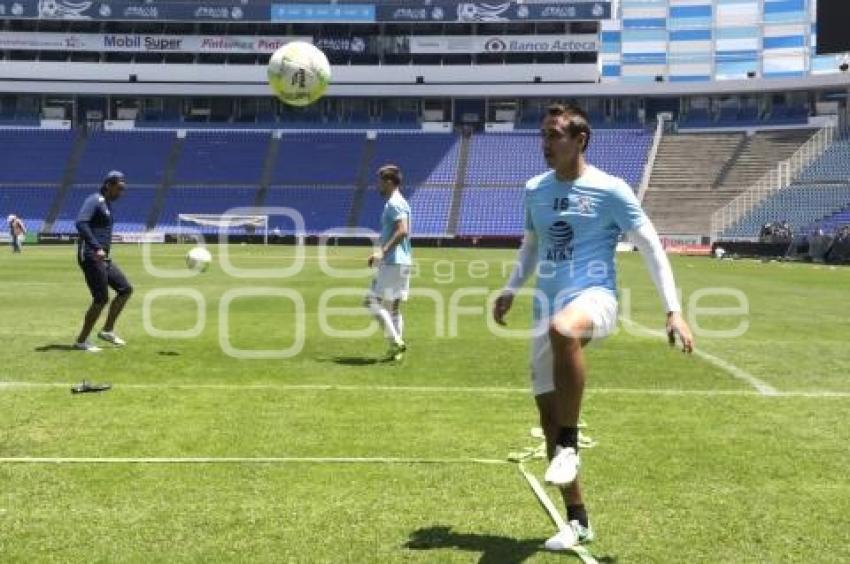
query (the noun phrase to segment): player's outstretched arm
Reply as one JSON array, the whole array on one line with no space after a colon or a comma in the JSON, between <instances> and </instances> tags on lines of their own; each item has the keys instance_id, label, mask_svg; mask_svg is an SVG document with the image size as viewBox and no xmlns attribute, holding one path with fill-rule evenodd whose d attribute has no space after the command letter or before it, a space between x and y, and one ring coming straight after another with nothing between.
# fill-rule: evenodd
<instances>
[{"instance_id":1,"label":"player's outstretched arm","mask_svg":"<svg viewBox=\"0 0 850 564\"><path fill-rule=\"evenodd\" d=\"M502 326L506 324L504 318L512 306L515 293L528 279L535 270L537 263L537 240L534 231L526 230L520 247L517 253L516 263L505 287L493 306L493 319Z\"/></svg>"},{"instance_id":2,"label":"player's outstretched arm","mask_svg":"<svg viewBox=\"0 0 850 564\"><path fill-rule=\"evenodd\" d=\"M671 266L655 229L651 222L647 220L634 230L629 231L628 235L642 255L667 313L666 330L670 345L674 347L677 335L682 343L682 351L688 353L693 351L694 341L690 328L682 317Z\"/></svg>"}]
</instances>

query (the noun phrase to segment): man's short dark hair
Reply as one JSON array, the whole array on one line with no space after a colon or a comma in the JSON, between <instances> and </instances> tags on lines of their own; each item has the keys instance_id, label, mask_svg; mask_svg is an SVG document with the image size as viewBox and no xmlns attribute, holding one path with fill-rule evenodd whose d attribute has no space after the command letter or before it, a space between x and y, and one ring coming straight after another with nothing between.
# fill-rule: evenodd
<instances>
[{"instance_id":1,"label":"man's short dark hair","mask_svg":"<svg viewBox=\"0 0 850 564\"><path fill-rule=\"evenodd\" d=\"M385 164L378 169L377 174L380 179L390 179L396 186L400 186L402 182L402 174L399 166L392 164Z\"/></svg>"},{"instance_id":2,"label":"man's short dark hair","mask_svg":"<svg viewBox=\"0 0 850 564\"><path fill-rule=\"evenodd\" d=\"M107 186L119 183L120 182L125 182L125 176L121 171L113 170L108 172L102 183L100 191L104 192Z\"/></svg>"},{"instance_id":3,"label":"man's short dark hair","mask_svg":"<svg viewBox=\"0 0 850 564\"><path fill-rule=\"evenodd\" d=\"M571 137L575 137L581 133L585 133L586 139L582 149L582 153L586 151L589 145L592 133L590 120L586 112L579 106L572 104L558 104L551 104L547 109L547 115L554 117L564 117L567 121L566 129Z\"/></svg>"}]
</instances>

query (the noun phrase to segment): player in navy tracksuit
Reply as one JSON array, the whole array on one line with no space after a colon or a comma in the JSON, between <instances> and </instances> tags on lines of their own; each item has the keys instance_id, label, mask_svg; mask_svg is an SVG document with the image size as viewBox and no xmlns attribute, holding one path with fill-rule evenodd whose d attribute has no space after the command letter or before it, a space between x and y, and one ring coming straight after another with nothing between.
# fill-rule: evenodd
<instances>
[{"instance_id":1,"label":"player in navy tracksuit","mask_svg":"<svg viewBox=\"0 0 850 564\"><path fill-rule=\"evenodd\" d=\"M111 244L113 223L112 202L119 198L125 189L125 182L123 173L111 170L106 177L100 191L87 197L82 206L78 215L76 226L79 236L77 252L78 263L83 272L93 300L85 316L83 325L74 347L91 352L99 352L101 349L87 340L103 309L109 301L108 288L112 287L117 293L109 308L106 321L98 337L117 346L124 346L126 342L114 333L114 325L132 292L132 286L122 272L109 256Z\"/></svg>"}]
</instances>

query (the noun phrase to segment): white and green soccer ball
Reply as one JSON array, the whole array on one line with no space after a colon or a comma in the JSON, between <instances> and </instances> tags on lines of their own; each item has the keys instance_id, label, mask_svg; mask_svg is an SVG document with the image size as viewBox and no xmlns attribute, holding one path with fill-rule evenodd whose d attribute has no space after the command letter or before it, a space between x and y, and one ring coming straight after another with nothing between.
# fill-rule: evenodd
<instances>
[{"instance_id":1,"label":"white and green soccer ball","mask_svg":"<svg viewBox=\"0 0 850 564\"><path fill-rule=\"evenodd\" d=\"M212 256L209 250L205 247L197 246L190 249L186 256L186 264L189 269L201 272L207 270L212 260Z\"/></svg>"},{"instance_id":2,"label":"white and green soccer ball","mask_svg":"<svg viewBox=\"0 0 850 564\"><path fill-rule=\"evenodd\" d=\"M292 106L306 106L316 101L323 96L327 89L331 79L331 69L329 61L322 51L310 43L295 41L286 44L275 51L270 60L267 71L270 88L281 101Z\"/></svg>"}]
</instances>

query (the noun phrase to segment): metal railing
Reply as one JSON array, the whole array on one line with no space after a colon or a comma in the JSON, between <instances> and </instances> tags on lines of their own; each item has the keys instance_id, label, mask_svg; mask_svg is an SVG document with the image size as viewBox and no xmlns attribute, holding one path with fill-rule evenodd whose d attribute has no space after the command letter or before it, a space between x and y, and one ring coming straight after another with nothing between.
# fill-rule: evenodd
<instances>
[{"instance_id":1,"label":"metal railing","mask_svg":"<svg viewBox=\"0 0 850 564\"><path fill-rule=\"evenodd\" d=\"M822 155L838 136L838 128L832 123L822 128L805 143L789 158L780 162L774 169L767 172L760 180L740 194L726 205L712 214L711 223L711 232L712 240L716 240L725 230L732 226L750 211L767 198L778 191L787 188L798 178L803 170L816 159Z\"/></svg>"}]
</instances>

